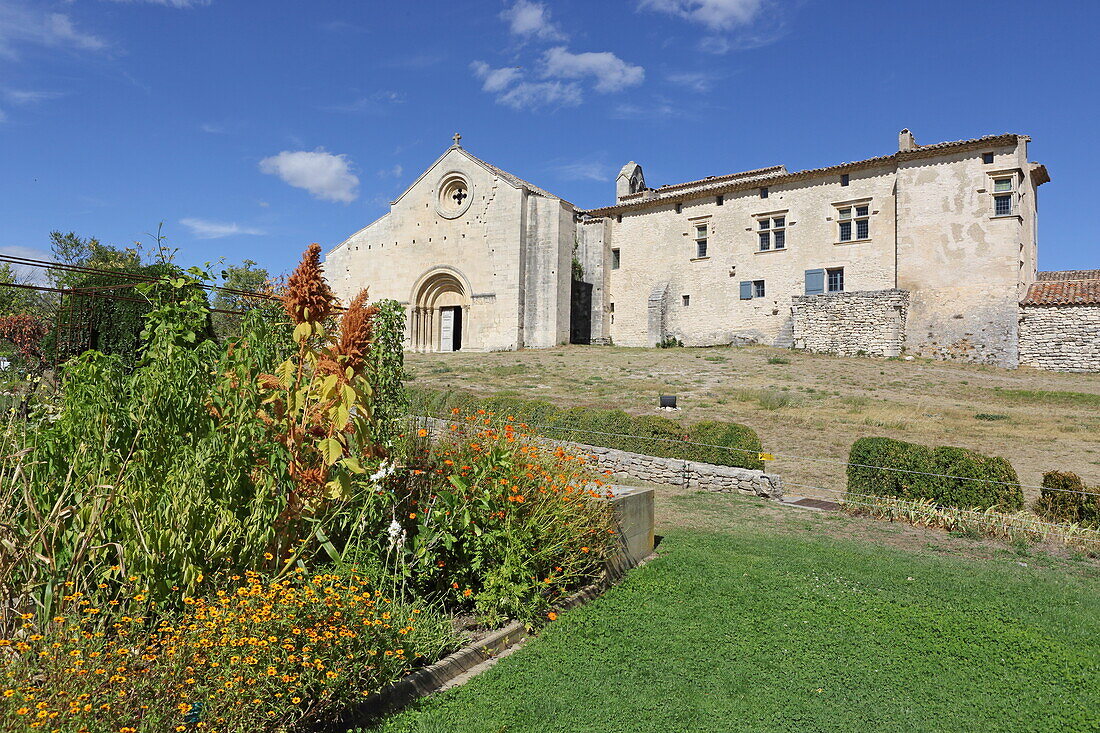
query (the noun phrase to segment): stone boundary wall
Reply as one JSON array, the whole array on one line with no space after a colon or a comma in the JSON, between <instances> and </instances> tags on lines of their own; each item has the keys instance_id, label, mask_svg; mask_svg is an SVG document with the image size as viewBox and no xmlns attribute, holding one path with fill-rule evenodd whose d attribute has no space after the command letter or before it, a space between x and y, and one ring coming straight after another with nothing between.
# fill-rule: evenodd
<instances>
[{"instance_id":1,"label":"stone boundary wall","mask_svg":"<svg viewBox=\"0 0 1100 733\"><path fill-rule=\"evenodd\" d=\"M793 341L795 348L844 356L865 355L891 357L900 355L905 345L906 320L909 306L909 292L904 290L890 290L841 292L828 294L793 296L791 305Z\"/></svg>"},{"instance_id":2,"label":"stone boundary wall","mask_svg":"<svg viewBox=\"0 0 1100 733\"><path fill-rule=\"evenodd\" d=\"M1070 372L1100 372L1100 305L1065 305L1061 306L1021 306L1019 320L1019 364L1051 371Z\"/></svg>"},{"instance_id":3,"label":"stone boundary wall","mask_svg":"<svg viewBox=\"0 0 1100 733\"><path fill-rule=\"evenodd\" d=\"M716 492L739 492L779 500L784 495L780 476L755 470L670 458L657 457L607 448L576 443L560 442L564 446L584 452L599 469L621 473L646 481Z\"/></svg>"},{"instance_id":4,"label":"stone boundary wall","mask_svg":"<svg viewBox=\"0 0 1100 733\"><path fill-rule=\"evenodd\" d=\"M657 457L614 449L566 441L546 440L546 442L564 447L571 451L584 453L597 468L623 474L646 481L716 492L739 492L779 500L783 495L782 479L777 475L761 471L672 458ZM463 421L453 423L432 417L416 417L417 422L423 421L431 431L446 432L450 424L466 425Z\"/></svg>"}]
</instances>

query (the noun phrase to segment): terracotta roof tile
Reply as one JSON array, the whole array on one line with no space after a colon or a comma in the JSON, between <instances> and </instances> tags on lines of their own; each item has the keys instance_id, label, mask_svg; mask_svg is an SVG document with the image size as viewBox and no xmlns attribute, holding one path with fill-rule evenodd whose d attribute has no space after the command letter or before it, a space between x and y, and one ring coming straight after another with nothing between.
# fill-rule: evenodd
<instances>
[{"instance_id":1,"label":"terracotta roof tile","mask_svg":"<svg viewBox=\"0 0 1100 733\"><path fill-rule=\"evenodd\" d=\"M1100 279L1090 279L1086 280L1067 280L1037 281L1031 285L1021 304L1028 306L1100 305Z\"/></svg>"},{"instance_id":2,"label":"terracotta roof tile","mask_svg":"<svg viewBox=\"0 0 1100 733\"><path fill-rule=\"evenodd\" d=\"M1092 270L1049 271L1041 271L1037 273L1037 281L1061 281L1084 280L1100 280L1100 269Z\"/></svg>"}]
</instances>

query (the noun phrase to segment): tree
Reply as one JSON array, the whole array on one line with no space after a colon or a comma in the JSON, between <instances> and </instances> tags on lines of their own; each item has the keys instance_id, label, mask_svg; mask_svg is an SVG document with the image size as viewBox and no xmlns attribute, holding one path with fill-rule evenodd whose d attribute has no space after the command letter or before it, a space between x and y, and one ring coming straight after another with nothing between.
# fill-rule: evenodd
<instances>
[{"instance_id":1,"label":"tree","mask_svg":"<svg viewBox=\"0 0 1100 733\"><path fill-rule=\"evenodd\" d=\"M57 231L50 232L51 248L56 261L63 264L107 270L134 271L143 267L140 246L125 248L120 248L102 243L95 237L82 238L74 232L64 233ZM57 287L67 288L75 287L86 278L80 272L51 271L51 279Z\"/></svg>"},{"instance_id":2,"label":"tree","mask_svg":"<svg viewBox=\"0 0 1100 733\"><path fill-rule=\"evenodd\" d=\"M269 291L270 277L266 268L257 267L257 262L245 258L239 266L229 265L222 272L222 286L225 290L218 290L212 302L214 309L244 312L256 307L257 300L241 293L252 293L263 294ZM215 332L221 340L236 334L240 316L223 313L212 313L212 319ZM242 292L226 292L226 290L236 291Z\"/></svg>"}]
</instances>

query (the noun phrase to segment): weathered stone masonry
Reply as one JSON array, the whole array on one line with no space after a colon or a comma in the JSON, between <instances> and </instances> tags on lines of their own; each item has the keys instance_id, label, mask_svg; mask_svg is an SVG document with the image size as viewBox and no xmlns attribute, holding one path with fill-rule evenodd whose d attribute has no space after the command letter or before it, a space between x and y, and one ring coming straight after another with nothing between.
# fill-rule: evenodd
<instances>
[{"instance_id":1,"label":"weathered stone masonry","mask_svg":"<svg viewBox=\"0 0 1100 733\"><path fill-rule=\"evenodd\" d=\"M1021 364L1053 371L1076 372L1100 372L1100 271L1039 272L1039 280L1031 286L1021 305L1019 323L1019 347Z\"/></svg>"},{"instance_id":2,"label":"weathered stone masonry","mask_svg":"<svg viewBox=\"0 0 1100 733\"><path fill-rule=\"evenodd\" d=\"M890 289L877 291L843 292L824 295L793 296L791 308L793 325L794 347L816 352L843 355L867 355L889 357L900 355L905 345L906 316L909 304L909 292L901 290Z\"/></svg>"},{"instance_id":3,"label":"weathered stone masonry","mask_svg":"<svg viewBox=\"0 0 1100 733\"><path fill-rule=\"evenodd\" d=\"M574 443L562 443L588 455L598 468L628 475L649 482L681 486L715 492L737 492L780 500L783 495L782 481L778 475L766 473L761 471L669 458L656 457L613 449Z\"/></svg>"}]
</instances>

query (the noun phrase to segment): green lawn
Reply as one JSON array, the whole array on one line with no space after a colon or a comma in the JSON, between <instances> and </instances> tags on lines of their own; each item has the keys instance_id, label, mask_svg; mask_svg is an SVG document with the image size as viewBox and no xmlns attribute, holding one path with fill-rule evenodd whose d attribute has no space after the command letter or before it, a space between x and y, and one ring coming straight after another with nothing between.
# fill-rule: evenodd
<instances>
[{"instance_id":1,"label":"green lawn","mask_svg":"<svg viewBox=\"0 0 1100 733\"><path fill-rule=\"evenodd\" d=\"M695 518L669 529L656 560L639 569L597 601L563 615L526 646L465 686L429 698L378 727L384 732L501 731L1094 731L1100 728L1100 580L1091 561L1054 559L1044 554L974 543L975 553L967 552L967 540L880 522L862 534L908 538L892 544L839 537L867 520L765 508L760 502L724 495L682 495L661 498Z\"/></svg>"}]
</instances>

